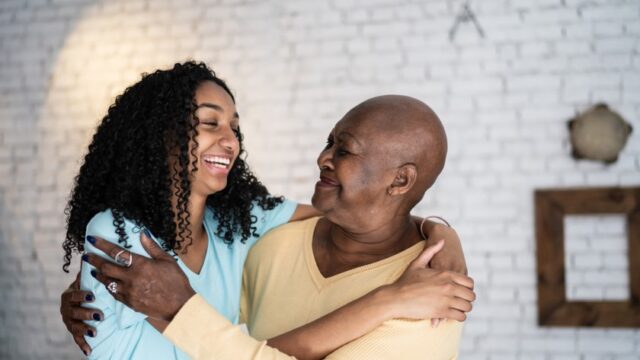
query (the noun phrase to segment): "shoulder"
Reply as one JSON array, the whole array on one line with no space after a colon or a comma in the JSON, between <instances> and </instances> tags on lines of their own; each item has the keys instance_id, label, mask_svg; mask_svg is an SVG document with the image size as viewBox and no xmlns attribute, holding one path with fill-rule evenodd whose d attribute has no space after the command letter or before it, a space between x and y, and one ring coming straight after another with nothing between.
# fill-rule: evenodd
<instances>
[{"instance_id":1,"label":"shoulder","mask_svg":"<svg viewBox=\"0 0 640 360\"><path fill-rule=\"evenodd\" d=\"M251 215L255 217L256 222L255 225L260 229L264 229L264 233L274 227L288 222L295 211L297 203L283 198L283 201L271 209L263 209L257 201L252 202Z\"/></svg>"},{"instance_id":2,"label":"shoulder","mask_svg":"<svg viewBox=\"0 0 640 360\"><path fill-rule=\"evenodd\" d=\"M277 247L282 246L290 247L296 243L302 243L308 236L312 236L315 225L320 218L316 217L309 219L287 223L271 230L264 234L261 239L254 247L252 251L264 251L268 249L277 249Z\"/></svg>"},{"instance_id":3,"label":"shoulder","mask_svg":"<svg viewBox=\"0 0 640 360\"><path fill-rule=\"evenodd\" d=\"M86 230L86 236L92 236L99 237L105 240L124 247L124 242L123 244L117 231L118 227L111 209L107 209L94 215L87 225ZM144 228L133 221L123 217L122 227L127 238L126 241L126 245L130 246L129 250L138 253L146 254L140 242L140 234ZM87 242L85 240L85 246L87 246Z\"/></svg>"},{"instance_id":4,"label":"shoulder","mask_svg":"<svg viewBox=\"0 0 640 360\"><path fill-rule=\"evenodd\" d=\"M116 228L114 224L114 217L111 209L107 209L94 215L91 219L87 225L87 230L108 231L110 230L114 232Z\"/></svg>"},{"instance_id":5,"label":"shoulder","mask_svg":"<svg viewBox=\"0 0 640 360\"><path fill-rule=\"evenodd\" d=\"M293 222L285 224L274 229L265 234L250 250L245 265L245 271L251 272L260 268L270 267L275 263L280 263L297 258L303 253L305 241L312 237L314 228L318 218L312 218L306 220Z\"/></svg>"},{"instance_id":6,"label":"shoulder","mask_svg":"<svg viewBox=\"0 0 640 360\"><path fill-rule=\"evenodd\" d=\"M285 198L282 198L282 201L278 203L271 209L265 209L260 205L260 201L254 199L251 204L251 209L250 211L252 215L259 216L266 216L272 213L281 211L284 209L290 207L292 204L294 208L298 204L294 202Z\"/></svg>"}]
</instances>

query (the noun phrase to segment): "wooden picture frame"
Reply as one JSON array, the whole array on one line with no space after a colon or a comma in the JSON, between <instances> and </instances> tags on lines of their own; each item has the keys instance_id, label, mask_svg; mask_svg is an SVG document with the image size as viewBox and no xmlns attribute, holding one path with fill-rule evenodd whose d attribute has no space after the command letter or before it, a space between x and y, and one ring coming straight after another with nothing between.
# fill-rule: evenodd
<instances>
[{"instance_id":1,"label":"wooden picture frame","mask_svg":"<svg viewBox=\"0 0 640 360\"><path fill-rule=\"evenodd\" d=\"M617 187L608 188L562 189L535 190L535 213L538 290L538 324L544 326L625 327L640 327L640 187L621 188ZM626 214L627 226L630 297L627 301L568 301L566 297L565 284L564 215L589 215L591 214Z\"/></svg>"}]
</instances>

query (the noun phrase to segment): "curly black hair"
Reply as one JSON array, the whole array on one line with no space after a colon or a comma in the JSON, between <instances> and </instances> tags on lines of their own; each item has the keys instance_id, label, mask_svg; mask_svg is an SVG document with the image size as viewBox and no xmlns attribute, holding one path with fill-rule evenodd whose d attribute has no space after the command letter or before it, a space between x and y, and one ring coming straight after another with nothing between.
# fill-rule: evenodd
<instances>
[{"instance_id":1,"label":"curly black hair","mask_svg":"<svg viewBox=\"0 0 640 360\"><path fill-rule=\"evenodd\" d=\"M124 218L147 228L156 236L164 240L163 248L168 252L187 248L192 242L189 217L188 201L191 191L191 175L198 170L195 155L198 119L195 115L195 91L202 82L211 81L223 88L235 103L235 98L224 81L203 63L190 61L176 64L170 69L143 75L141 80L128 88L118 96L97 128L75 181L65 213L67 217L67 230L63 248L65 252L63 270L67 272L73 252L83 252L86 226L93 216L107 209L111 209L120 245L130 247L124 228ZM243 242L251 236L258 236L254 225L257 220L250 212L255 203L265 210L270 210L283 201L281 197L273 197L251 172L245 160L246 155L242 143L242 134L237 131L241 151L228 176L227 187L208 197L206 203L213 211L214 217L219 223L216 233L225 243L232 244L237 233ZM178 204L173 208L170 200L175 194Z\"/></svg>"}]
</instances>

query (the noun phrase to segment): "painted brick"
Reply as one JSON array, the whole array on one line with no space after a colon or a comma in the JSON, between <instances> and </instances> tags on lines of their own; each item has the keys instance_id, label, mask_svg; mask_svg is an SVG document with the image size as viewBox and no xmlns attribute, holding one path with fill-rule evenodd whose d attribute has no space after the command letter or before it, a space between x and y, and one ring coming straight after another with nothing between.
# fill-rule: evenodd
<instances>
[{"instance_id":1,"label":"painted brick","mask_svg":"<svg viewBox=\"0 0 640 360\"><path fill-rule=\"evenodd\" d=\"M249 0L176 0L150 1L36 0L0 0L0 199L0 242L7 251L0 252L0 291L0 320L5 330L0 330L0 358L77 358L79 353L57 316L58 292L70 282L72 275L61 275L59 243L64 229L62 210L81 155L97 122L114 96L143 73L188 58L204 59L232 85L241 111L252 166L271 191L308 203L317 174L315 158L334 122L359 101L383 93L409 94L427 101L441 116L449 135L449 157L444 173L416 210L419 214L439 213L452 220L462 238L471 275L476 280L478 301L465 326L460 358L475 360L626 360L640 357L640 330L549 329L537 327L535 260L532 192L539 187L640 185L640 133L634 131L618 162L610 167L587 161L576 162L570 157L565 121L597 101L605 101L640 130L640 60L637 41L640 30L640 8L636 0L491 0L470 2L487 36L481 39L470 23L461 24L454 42L449 43L448 32L462 4L445 0L418 2L407 0L288 0L257 3ZM570 223L566 229L567 279L575 283L568 296L618 300L627 296L624 223L610 217L591 223Z\"/></svg>"}]
</instances>

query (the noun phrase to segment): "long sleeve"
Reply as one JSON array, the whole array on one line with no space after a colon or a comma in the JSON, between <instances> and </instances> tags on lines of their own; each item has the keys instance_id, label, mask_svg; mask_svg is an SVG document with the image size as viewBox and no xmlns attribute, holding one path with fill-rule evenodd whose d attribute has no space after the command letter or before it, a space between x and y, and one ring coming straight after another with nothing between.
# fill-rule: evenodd
<instances>
[{"instance_id":1,"label":"long sleeve","mask_svg":"<svg viewBox=\"0 0 640 360\"><path fill-rule=\"evenodd\" d=\"M325 360L373 360L378 359L429 360L452 360L457 358L458 351L462 328L462 323L451 320L444 321L436 328L431 328L429 320L414 321L408 320L389 320L368 334L345 345L327 356Z\"/></svg>"},{"instance_id":2,"label":"long sleeve","mask_svg":"<svg viewBox=\"0 0 640 360\"><path fill-rule=\"evenodd\" d=\"M85 290L91 290L95 295L95 301L87 307L100 309L105 317L102 321L90 321L91 325L96 328L96 337L91 337L85 336L87 343L93 348L89 359L113 359L124 358L128 356L142 332L143 328L143 323L139 322L123 327L119 324L120 320L118 314L115 309L116 301L106 290L103 285L90 275L91 266L87 263L83 263L81 274L81 288Z\"/></svg>"},{"instance_id":3,"label":"long sleeve","mask_svg":"<svg viewBox=\"0 0 640 360\"><path fill-rule=\"evenodd\" d=\"M295 359L271 347L267 346L266 341L259 341L246 334L238 325L233 325L208 304L201 296L196 294L184 305L162 334L191 357L196 360L211 359L222 360L226 359L237 360L272 360Z\"/></svg>"},{"instance_id":4,"label":"long sleeve","mask_svg":"<svg viewBox=\"0 0 640 360\"><path fill-rule=\"evenodd\" d=\"M82 289L92 291L95 296L95 301L86 307L101 309L104 316L103 321L87 321L95 328L97 333L95 337L85 336L86 341L93 348L89 359L117 359L128 358L136 347L143 331L145 316L125 308L122 304L117 302L104 286L89 273L95 268L88 263L82 262L80 285ZM111 212L104 212L95 216L87 226L86 234L103 238L109 241L117 243L117 236L113 230ZM90 243L85 241L84 245L87 252L95 253L101 256L106 256L100 251L93 247Z\"/></svg>"}]
</instances>

